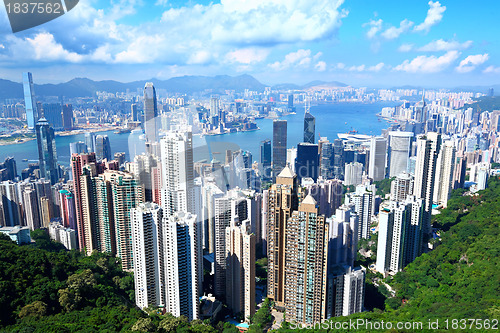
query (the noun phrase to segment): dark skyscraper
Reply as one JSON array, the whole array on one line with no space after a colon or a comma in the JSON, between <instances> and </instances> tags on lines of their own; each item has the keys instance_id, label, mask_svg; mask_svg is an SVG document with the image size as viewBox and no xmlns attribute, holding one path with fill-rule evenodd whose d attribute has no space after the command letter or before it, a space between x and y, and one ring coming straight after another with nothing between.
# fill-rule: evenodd
<instances>
[{"instance_id":1,"label":"dark skyscraper","mask_svg":"<svg viewBox=\"0 0 500 333\"><path fill-rule=\"evenodd\" d=\"M24 72L23 75L23 83L24 95L26 114L26 118L28 126L28 129L35 129L35 126L38 119L37 105L36 105L32 75L30 72Z\"/></svg>"},{"instance_id":2,"label":"dark skyscraper","mask_svg":"<svg viewBox=\"0 0 500 333\"><path fill-rule=\"evenodd\" d=\"M297 146L297 156L295 166L297 176L300 182L304 177L309 177L316 181L318 177L319 164L318 145L309 143L299 143Z\"/></svg>"},{"instance_id":3,"label":"dark skyscraper","mask_svg":"<svg viewBox=\"0 0 500 333\"><path fill-rule=\"evenodd\" d=\"M98 161L100 160L107 159L109 162L111 159L111 151L109 137L106 135L97 135L95 141L95 149L96 157Z\"/></svg>"},{"instance_id":4,"label":"dark skyscraper","mask_svg":"<svg viewBox=\"0 0 500 333\"><path fill-rule=\"evenodd\" d=\"M274 120L273 123L273 178L275 178L283 169L286 165L287 145L287 120Z\"/></svg>"},{"instance_id":5,"label":"dark skyscraper","mask_svg":"<svg viewBox=\"0 0 500 333\"><path fill-rule=\"evenodd\" d=\"M139 117L138 118L138 113L137 104L131 104L131 117L132 121L138 121Z\"/></svg>"},{"instance_id":6,"label":"dark skyscraper","mask_svg":"<svg viewBox=\"0 0 500 333\"><path fill-rule=\"evenodd\" d=\"M144 124L146 140L148 142L158 142L158 122L157 118L158 116L157 103L156 92L152 82L147 82L144 89Z\"/></svg>"},{"instance_id":7,"label":"dark skyscraper","mask_svg":"<svg viewBox=\"0 0 500 333\"><path fill-rule=\"evenodd\" d=\"M334 178L334 168L333 164L334 160L334 147L332 143L328 142L321 143L320 162L320 173L322 177L326 179L330 179Z\"/></svg>"},{"instance_id":8,"label":"dark skyscraper","mask_svg":"<svg viewBox=\"0 0 500 333\"><path fill-rule=\"evenodd\" d=\"M55 184L58 180L57 157L55 141L54 129L50 125L46 119L43 117L39 119L36 125L36 132L38 148L40 173L41 177L51 181L51 185Z\"/></svg>"},{"instance_id":9,"label":"dark skyscraper","mask_svg":"<svg viewBox=\"0 0 500 333\"><path fill-rule=\"evenodd\" d=\"M64 130L71 130L73 127L73 111L72 104L64 104L62 108L62 118L63 126Z\"/></svg>"},{"instance_id":10,"label":"dark skyscraper","mask_svg":"<svg viewBox=\"0 0 500 333\"><path fill-rule=\"evenodd\" d=\"M42 105L43 115L50 125L55 129L59 129L63 127L62 110L61 104L57 103L53 103L51 104L44 104Z\"/></svg>"},{"instance_id":11,"label":"dark skyscraper","mask_svg":"<svg viewBox=\"0 0 500 333\"><path fill-rule=\"evenodd\" d=\"M267 139L263 141L262 140L260 148L261 158L260 163L261 161L262 170L264 178L268 178L268 180L271 176L271 167L272 155L271 140Z\"/></svg>"},{"instance_id":12,"label":"dark skyscraper","mask_svg":"<svg viewBox=\"0 0 500 333\"><path fill-rule=\"evenodd\" d=\"M304 117L304 142L314 144L315 142L315 117L312 115L307 111L306 110Z\"/></svg>"},{"instance_id":13,"label":"dark skyscraper","mask_svg":"<svg viewBox=\"0 0 500 333\"><path fill-rule=\"evenodd\" d=\"M334 154L333 165L334 177L343 180L344 178L344 163L345 165L344 156L344 150L343 143L342 139L335 139L334 142Z\"/></svg>"},{"instance_id":14,"label":"dark skyscraper","mask_svg":"<svg viewBox=\"0 0 500 333\"><path fill-rule=\"evenodd\" d=\"M294 109L294 96L293 94L289 94L288 97L288 109L291 111L295 110Z\"/></svg>"}]
</instances>

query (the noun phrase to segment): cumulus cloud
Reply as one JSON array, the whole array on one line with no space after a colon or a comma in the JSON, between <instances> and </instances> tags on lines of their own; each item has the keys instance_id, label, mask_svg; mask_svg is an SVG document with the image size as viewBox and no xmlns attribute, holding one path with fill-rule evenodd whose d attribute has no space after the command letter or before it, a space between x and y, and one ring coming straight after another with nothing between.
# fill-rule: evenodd
<instances>
[{"instance_id":1,"label":"cumulus cloud","mask_svg":"<svg viewBox=\"0 0 500 333\"><path fill-rule=\"evenodd\" d=\"M419 48L418 51L425 52L435 52L455 50L463 50L467 49L471 47L473 43L471 40L461 43L454 40L448 41L442 39L434 40L426 45Z\"/></svg>"},{"instance_id":2,"label":"cumulus cloud","mask_svg":"<svg viewBox=\"0 0 500 333\"><path fill-rule=\"evenodd\" d=\"M272 69L277 70L282 70L290 68L308 68L314 58L318 59L317 54L311 58L311 50L307 49L299 49L298 51L289 53L285 57L283 61L277 61L269 65Z\"/></svg>"},{"instance_id":3,"label":"cumulus cloud","mask_svg":"<svg viewBox=\"0 0 500 333\"><path fill-rule=\"evenodd\" d=\"M381 32L382 27L382 23L383 23L382 19L374 20L373 19L368 22L363 24L363 27L369 27L368 31L366 33L367 38L371 39L375 37L380 30Z\"/></svg>"},{"instance_id":4,"label":"cumulus cloud","mask_svg":"<svg viewBox=\"0 0 500 333\"><path fill-rule=\"evenodd\" d=\"M222 0L218 3L188 5L169 9L167 0L157 0L156 4L168 7L163 12L160 20L143 22L137 25L128 25L123 18L134 14L146 3L142 0L122 0L113 2L110 7L103 9L92 8L95 2L91 1L80 2L74 9L54 22L50 22L25 34L11 35L12 38L0 41L4 46L2 60L9 60L29 57L48 62L55 60L73 63L100 62L111 64L158 64L163 66L174 65L204 64L218 62L224 64L231 63L235 66L248 65L266 60L271 46L333 39L348 12L340 8L345 0L320 0L312 2L305 0L288 1L280 0ZM318 63L319 55L303 58L296 65L307 66ZM38 45L43 45L50 48L42 50Z\"/></svg>"},{"instance_id":5,"label":"cumulus cloud","mask_svg":"<svg viewBox=\"0 0 500 333\"><path fill-rule=\"evenodd\" d=\"M437 24L442 20L444 11L446 10L446 6L442 6L439 1L433 2L432 0L428 2L430 7L428 10L427 15L423 23L419 24L420 25L415 26L414 31L422 31L426 33L430 32L430 28Z\"/></svg>"},{"instance_id":6,"label":"cumulus cloud","mask_svg":"<svg viewBox=\"0 0 500 333\"><path fill-rule=\"evenodd\" d=\"M398 49L399 52L411 52L409 51L413 50L414 45L412 44L402 44Z\"/></svg>"},{"instance_id":7,"label":"cumulus cloud","mask_svg":"<svg viewBox=\"0 0 500 333\"><path fill-rule=\"evenodd\" d=\"M269 50L265 49L249 48L245 48L241 49L237 49L226 54L226 60L232 63L251 64L261 62L265 60L269 54Z\"/></svg>"},{"instance_id":8,"label":"cumulus cloud","mask_svg":"<svg viewBox=\"0 0 500 333\"><path fill-rule=\"evenodd\" d=\"M368 70L374 72L378 72L384 68L385 66L385 64L381 62L376 65L372 66L369 67Z\"/></svg>"},{"instance_id":9,"label":"cumulus cloud","mask_svg":"<svg viewBox=\"0 0 500 333\"><path fill-rule=\"evenodd\" d=\"M490 66L489 66L483 70L483 73L489 73L500 74L500 67L496 67L492 65Z\"/></svg>"},{"instance_id":10,"label":"cumulus cloud","mask_svg":"<svg viewBox=\"0 0 500 333\"><path fill-rule=\"evenodd\" d=\"M315 65L315 69L320 72L322 72L326 70L326 62L322 61L320 61Z\"/></svg>"},{"instance_id":11,"label":"cumulus cloud","mask_svg":"<svg viewBox=\"0 0 500 333\"><path fill-rule=\"evenodd\" d=\"M352 66L348 68L349 71L356 72L361 72L365 70L366 66L364 65L360 65L358 66Z\"/></svg>"},{"instance_id":12,"label":"cumulus cloud","mask_svg":"<svg viewBox=\"0 0 500 333\"><path fill-rule=\"evenodd\" d=\"M414 23L406 19L404 19L404 20L400 22L400 26L398 27L390 27L384 31L381 35L385 38L390 40L398 38L401 34L406 32L412 27Z\"/></svg>"},{"instance_id":13,"label":"cumulus cloud","mask_svg":"<svg viewBox=\"0 0 500 333\"><path fill-rule=\"evenodd\" d=\"M411 60L406 60L401 64L393 68L396 71L402 71L412 73L432 73L439 72L449 67L452 63L458 59L460 52L456 51L448 51L447 53L439 57L433 56L419 56L410 61Z\"/></svg>"},{"instance_id":14,"label":"cumulus cloud","mask_svg":"<svg viewBox=\"0 0 500 333\"><path fill-rule=\"evenodd\" d=\"M473 71L477 66L482 64L486 62L489 58L489 54L478 54L476 55L472 55L468 56L463 60L460 63L456 68L456 71L460 73L465 73Z\"/></svg>"}]
</instances>

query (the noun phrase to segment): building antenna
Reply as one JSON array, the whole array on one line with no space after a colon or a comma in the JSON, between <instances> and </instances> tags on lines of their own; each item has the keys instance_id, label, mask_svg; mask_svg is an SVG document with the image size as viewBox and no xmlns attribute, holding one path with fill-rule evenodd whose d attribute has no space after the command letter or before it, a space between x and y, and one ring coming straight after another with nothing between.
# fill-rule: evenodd
<instances>
[{"instance_id":1,"label":"building antenna","mask_svg":"<svg viewBox=\"0 0 500 333\"><path fill-rule=\"evenodd\" d=\"M310 111L310 97L308 96L306 96L305 103L305 113L309 113Z\"/></svg>"}]
</instances>

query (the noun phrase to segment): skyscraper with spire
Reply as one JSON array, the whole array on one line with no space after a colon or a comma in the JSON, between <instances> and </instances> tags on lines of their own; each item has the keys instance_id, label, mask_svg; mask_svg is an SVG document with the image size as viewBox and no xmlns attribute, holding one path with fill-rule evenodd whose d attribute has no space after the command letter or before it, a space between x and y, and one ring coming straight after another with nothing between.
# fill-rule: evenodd
<instances>
[{"instance_id":1,"label":"skyscraper with spire","mask_svg":"<svg viewBox=\"0 0 500 333\"><path fill-rule=\"evenodd\" d=\"M39 159L40 173L41 177L51 181L52 186L57 182L59 178L57 164L57 157L55 139L54 129L50 125L46 119L43 117L39 119L36 125L36 131Z\"/></svg>"},{"instance_id":2,"label":"skyscraper with spire","mask_svg":"<svg viewBox=\"0 0 500 333\"><path fill-rule=\"evenodd\" d=\"M314 144L315 142L315 117L310 113L308 109L306 109L304 116L304 142Z\"/></svg>"},{"instance_id":3,"label":"skyscraper with spire","mask_svg":"<svg viewBox=\"0 0 500 333\"><path fill-rule=\"evenodd\" d=\"M32 73L28 72L23 72L23 84L25 105L27 125L28 123L28 129L34 130L38 119L37 105L36 103L34 91L34 86L32 77Z\"/></svg>"},{"instance_id":4,"label":"skyscraper with spire","mask_svg":"<svg viewBox=\"0 0 500 333\"><path fill-rule=\"evenodd\" d=\"M154 143L158 141L159 137L158 136L159 127L158 122L158 115L157 102L156 91L152 82L146 82L144 89L144 123L146 142Z\"/></svg>"}]
</instances>

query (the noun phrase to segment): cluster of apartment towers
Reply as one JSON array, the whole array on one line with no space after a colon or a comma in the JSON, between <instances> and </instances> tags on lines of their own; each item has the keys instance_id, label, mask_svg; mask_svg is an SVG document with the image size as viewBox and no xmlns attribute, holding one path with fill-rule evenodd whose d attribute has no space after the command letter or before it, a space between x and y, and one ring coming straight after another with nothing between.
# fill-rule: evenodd
<instances>
[{"instance_id":1,"label":"cluster of apartment towers","mask_svg":"<svg viewBox=\"0 0 500 333\"><path fill-rule=\"evenodd\" d=\"M295 166L287 166L287 122L275 119L272 152L272 186L261 192L220 183L241 171L230 153L224 166L209 165L195 171L202 177L195 177L192 136L189 128L170 131L160 138L155 88L151 82L144 87L144 108L146 153L125 164L125 171L120 171L117 161L97 160L95 153L73 154L71 162L75 200L78 246L89 255L95 250L110 253L121 258L123 268L134 272L136 303L140 308L159 307L176 316L183 315L192 320L200 318L200 298L203 294L203 270L209 254L213 254L214 293L217 298L248 321L256 311L255 274L256 253L260 252L268 257L267 297L274 301L275 309L285 312L287 321L305 323L319 322L334 316L348 315L363 310L366 268L354 266L359 241L370 236L371 221L380 204L378 249L376 269L382 272L398 271L421 254L431 232L430 217L434 193L445 202L450 194L455 147L441 143L440 134L432 133L417 138L414 176L407 173L412 136L396 132L389 136L391 152L387 161L388 140L379 136L370 139L368 174L353 192L346 194L342 205L343 182L330 176L335 175L335 157L339 154L339 142L314 144L315 118L306 110L304 121L304 143L299 144ZM381 205L375 196L376 188L371 182L386 177L386 164L397 177L392 183L391 200ZM324 166L324 147L329 147L332 155ZM268 160L267 145L262 145L261 158Z\"/></svg>"}]
</instances>

